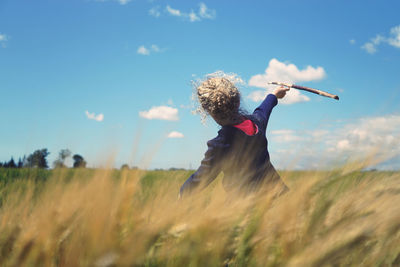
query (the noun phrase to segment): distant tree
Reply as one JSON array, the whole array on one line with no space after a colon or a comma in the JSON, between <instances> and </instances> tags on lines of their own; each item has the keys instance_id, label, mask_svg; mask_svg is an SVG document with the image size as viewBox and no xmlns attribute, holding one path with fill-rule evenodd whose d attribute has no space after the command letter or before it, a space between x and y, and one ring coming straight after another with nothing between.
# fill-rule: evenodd
<instances>
[{"instance_id":1,"label":"distant tree","mask_svg":"<svg viewBox=\"0 0 400 267\"><path fill-rule=\"evenodd\" d=\"M172 167L168 169L170 170L168 171L173 171L184 170L184 168L180 168Z\"/></svg>"},{"instance_id":2,"label":"distant tree","mask_svg":"<svg viewBox=\"0 0 400 267\"><path fill-rule=\"evenodd\" d=\"M6 161L3 163L1 163L0 167L7 168L15 168L17 167L13 158L12 156L11 158L8 162Z\"/></svg>"},{"instance_id":3,"label":"distant tree","mask_svg":"<svg viewBox=\"0 0 400 267\"><path fill-rule=\"evenodd\" d=\"M27 165L27 158L25 154L22 159L22 162L23 166L22 167L28 166Z\"/></svg>"},{"instance_id":4,"label":"distant tree","mask_svg":"<svg viewBox=\"0 0 400 267\"><path fill-rule=\"evenodd\" d=\"M128 164L123 164L120 169L123 170L129 170L130 169Z\"/></svg>"},{"instance_id":5,"label":"distant tree","mask_svg":"<svg viewBox=\"0 0 400 267\"><path fill-rule=\"evenodd\" d=\"M71 156L72 153L71 152L69 149L63 149L61 150L60 151L58 157L53 163L54 168L62 168L66 167L65 162L66 159Z\"/></svg>"},{"instance_id":6,"label":"distant tree","mask_svg":"<svg viewBox=\"0 0 400 267\"><path fill-rule=\"evenodd\" d=\"M81 155L77 154L73 155L73 161L74 159L73 167L76 168L85 168L87 163Z\"/></svg>"},{"instance_id":7,"label":"distant tree","mask_svg":"<svg viewBox=\"0 0 400 267\"><path fill-rule=\"evenodd\" d=\"M18 166L14 163L16 162L14 160L12 156L10 160L7 164L7 167L10 168L15 168Z\"/></svg>"},{"instance_id":8,"label":"distant tree","mask_svg":"<svg viewBox=\"0 0 400 267\"><path fill-rule=\"evenodd\" d=\"M3 163L1 161L0 164L0 168L3 167Z\"/></svg>"},{"instance_id":9,"label":"distant tree","mask_svg":"<svg viewBox=\"0 0 400 267\"><path fill-rule=\"evenodd\" d=\"M23 160L21 158L20 156L17 164L17 168L22 168L23 166Z\"/></svg>"},{"instance_id":10,"label":"distant tree","mask_svg":"<svg viewBox=\"0 0 400 267\"><path fill-rule=\"evenodd\" d=\"M50 153L46 148L43 149L34 151L34 152L27 157L26 162L26 167L35 168L48 168L47 157Z\"/></svg>"},{"instance_id":11,"label":"distant tree","mask_svg":"<svg viewBox=\"0 0 400 267\"><path fill-rule=\"evenodd\" d=\"M12 156L10 160L10 161L2 163L2 167L7 168L16 168L16 165L14 160Z\"/></svg>"}]
</instances>

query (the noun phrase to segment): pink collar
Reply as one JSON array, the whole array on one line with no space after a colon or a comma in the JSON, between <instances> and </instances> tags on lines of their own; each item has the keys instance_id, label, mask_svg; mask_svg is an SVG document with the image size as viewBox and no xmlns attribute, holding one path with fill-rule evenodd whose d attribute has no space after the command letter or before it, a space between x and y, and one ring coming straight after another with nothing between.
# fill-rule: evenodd
<instances>
[{"instance_id":1,"label":"pink collar","mask_svg":"<svg viewBox=\"0 0 400 267\"><path fill-rule=\"evenodd\" d=\"M238 124L232 126L241 130L245 133L250 136L252 136L258 133L258 128L256 124L250 120L248 119L244 120L241 124Z\"/></svg>"}]
</instances>

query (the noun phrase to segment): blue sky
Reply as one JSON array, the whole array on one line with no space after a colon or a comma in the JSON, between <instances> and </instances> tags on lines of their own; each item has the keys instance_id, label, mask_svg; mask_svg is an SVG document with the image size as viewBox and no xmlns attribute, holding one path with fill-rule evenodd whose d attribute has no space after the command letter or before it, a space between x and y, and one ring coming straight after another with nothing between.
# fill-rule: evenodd
<instances>
[{"instance_id":1,"label":"blue sky","mask_svg":"<svg viewBox=\"0 0 400 267\"><path fill-rule=\"evenodd\" d=\"M0 5L0 84L1 102L0 161L10 160L44 147L50 150L49 162L53 162L60 149L66 148L85 157L91 167L109 164L119 167L123 163L149 168L187 167L196 168L206 150L206 141L215 136L219 126L209 119L204 127L198 115L192 115L191 81L218 70L238 74L246 83L240 87L242 94L242 105L251 112L271 88L263 85L270 79L294 82L340 95L340 101L294 91L273 110L267 135L272 162L279 168L316 168L328 163L357 159L366 155L373 155L382 168L398 168L400 162L398 145L400 134L400 36L399 1L206 1L117 0L21 1L1 0Z\"/></svg>"}]
</instances>

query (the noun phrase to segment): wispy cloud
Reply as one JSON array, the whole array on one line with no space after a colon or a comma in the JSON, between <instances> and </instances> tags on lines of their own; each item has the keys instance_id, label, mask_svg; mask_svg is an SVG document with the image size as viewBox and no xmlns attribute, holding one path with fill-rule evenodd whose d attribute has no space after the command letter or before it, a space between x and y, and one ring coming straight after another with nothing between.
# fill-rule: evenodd
<instances>
[{"instance_id":1,"label":"wispy cloud","mask_svg":"<svg viewBox=\"0 0 400 267\"><path fill-rule=\"evenodd\" d=\"M8 36L4 34L0 34L0 45L3 47L7 46L5 44L8 40Z\"/></svg>"},{"instance_id":2,"label":"wispy cloud","mask_svg":"<svg viewBox=\"0 0 400 267\"><path fill-rule=\"evenodd\" d=\"M397 168L400 168L400 141L397 136L400 136L400 115L392 114L393 115L360 118L345 124L337 123L336 125L324 126L320 126L318 130L310 131L280 130L272 131L269 138L271 143L279 143L281 148L279 151L271 151L272 158L279 162L280 167L319 168L330 165L334 162L339 163L349 160L359 160L367 157L371 157L369 164L373 166L377 165L388 168L387 161L394 163L393 159L397 158Z\"/></svg>"},{"instance_id":3,"label":"wispy cloud","mask_svg":"<svg viewBox=\"0 0 400 267\"><path fill-rule=\"evenodd\" d=\"M138 54L145 55L150 55L150 50L146 48L146 47L142 45L142 46L139 47L137 51Z\"/></svg>"},{"instance_id":4,"label":"wispy cloud","mask_svg":"<svg viewBox=\"0 0 400 267\"><path fill-rule=\"evenodd\" d=\"M216 11L213 9L209 9L204 3L200 3L199 6L199 15L201 18L208 19L214 19L216 16Z\"/></svg>"},{"instance_id":5,"label":"wispy cloud","mask_svg":"<svg viewBox=\"0 0 400 267\"><path fill-rule=\"evenodd\" d=\"M321 67L316 67L308 66L300 71L297 66L293 64L281 62L274 58L269 61L268 66L263 74L258 74L251 77L248 83L251 86L265 88L265 90L254 91L247 97L256 102L263 100L267 94L272 92L275 88L275 86L268 85L268 82L274 81L292 83L310 81L315 81L323 79L326 75L325 70ZM291 104L299 102L309 101L311 99L297 90L290 90L285 97L280 102L284 104Z\"/></svg>"},{"instance_id":6,"label":"wispy cloud","mask_svg":"<svg viewBox=\"0 0 400 267\"><path fill-rule=\"evenodd\" d=\"M180 10L171 8L168 4L166 7L166 11L171 15L174 16L178 16L178 17L182 16L182 14Z\"/></svg>"},{"instance_id":7,"label":"wispy cloud","mask_svg":"<svg viewBox=\"0 0 400 267\"><path fill-rule=\"evenodd\" d=\"M193 22L202 20L200 18L195 12L191 11L188 15L190 21Z\"/></svg>"},{"instance_id":8,"label":"wispy cloud","mask_svg":"<svg viewBox=\"0 0 400 267\"><path fill-rule=\"evenodd\" d=\"M132 1L130 0L95 0L93 1L100 2L104 2L113 1L117 2L122 5L126 5L128 3Z\"/></svg>"},{"instance_id":9,"label":"wispy cloud","mask_svg":"<svg viewBox=\"0 0 400 267\"><path fill-rule=\"evenodd\" d=\"M354 45L356 43L355 39L350 39L349 42L350 44Z\"/></svg>"},{"instance_id":10,"label":"wispy cloud","mask_svg":"<svg viewBox=\"0 0 400 267\"><path fill-rule=\"evenodd\" d=\"M153 44L152 46L151 44L151 50L155 52L161 52L161 50L158 46Z\"/></svg>"},{"instance_id":11,"label":"wispy cloud","mask_svg":"<svg viewBox=\"0 0 400 267\"><path fill-rule=\"evenodd\" d=\"M153 16L157 18L160 17L161 13L160 10L160 6L158 6L151 8L149 11L149 15Z\"/></svg>"},{"instance_id":12,"label":"wispy cloud","mask_svg":"<svg viewBox=\"0 0 400 267\"><path fill-rule=\"evenodd\" d=\"M377 52L377 47L383 43L386 43L393 47L398 48L400 48L400 25L393 27L390 29L389 36L387 37L383 35L378 34L368 42L367 42L360 47L370 54L373 54Z\"/></svg>"},{"instance_id":13,"label":"wispy cloud","mask_svg":"<svg viewBox=\"0 0 400 267\"><path fill-rule=\"evenodd\" d=\"M215 19L216 17L216 11L213 9L208 8L205 4L201 2L199 5L198 11L196 13L193 9L188 12L184 12L178 9L174 8L173 8L169 5L166 6L165 10L168 14L172 16L184 18L184 19L189 21L192 22L200 21L204 19ZM159 14L156 17L160 16L160 13L151 12L150 15Z\"/></svg>"},{"instance_id":14,"label":"wispy cloud","mask_svg":"<svg viewBox=\"0 0 400 267\"><path fill-rule=\"evenodd\" d=\"M166 120L171 121L175 121L179 120L178 113L178 109L172 107L166 106L156 106L149 109L151 110L145 111L141 111L139 112L139 116L143 118L152 120L153 119Z\"/></svg>"},{"instance_id":15,"label":"wispy cloud","mask_svg":"<svg viewBox=\"0 0 400 267\"><path fill-rule=\"evenodd\" d=\"M283 143L288 142L296 142L304 140L302 139L304 138L298 135L297 135L295 131L291 130L283 129L285 130L277 130L271 131L271 133L273 136L274 143L275 142Z\"/></svg>"},{"instance_id":16,"label":"wispy cloud","mask_svg":"<svg viewBox=\"0 0 400 267\"><path fill-rule=\"evenodd\" d=\"M7 36L4 34L0 34L0 42L3 42L8 40Z\"/></svg>"},{"instance_id":17,"label":"wispy cloud","mask_svg":"<svg viewBox=\"0 0 400 267\"><path fill-rule=\"evenodd\" d=\"M388 39L388 43L392 46L398 48L400 48L400 25L397 26L392 28L391 27L390 33L391 35Z\"/></svg>"},{"instance_id":18,"label":"wispy cloud","mask_svg":"<svg viewBox=\"0 0 400 267\"><path fill-rule=\"evenodd\" d=\"M371 39L371 41L364 44L361 48L365 50L369 53L372 54L376 53L377 49L377 46L381 44L383 42L387 39L380 35L375 36L377 37Z\"/></svg>"},{"instance_id":19,"label":"wispy cloud","mask_svg":"<svg viewBox=\"0 0 400 267\"><path fill-rule=\"evenodd\" d=\"M154 52L154 53L158 53L163 51L164 50L158 47L158 46L153 44L149 47L148 48L143 45L139 46L138 50L137 48L137 53L141 55L149 55Z\"/></svg>"},{"instance_id":20,"label":"wispy cloud","mask_svg":"<svg viewBox=\"0 0 400 267\"><path fill-rule=\"evenodd\" d=\"M170 132L167 136L169 138L182 138L185 136L181 133L176 131L174 131Z\"/></svg>"},{"instance_id":21,"label":"wispy cloud","mask_svg":"<svg viewBox=\"0 0 400 267\"><path fill-rule=\"evenodd\" d=\"M85 113L88 119L94 120L100 122L104 120L104 115L101 113L97 115L95 113L91 113L87 111L85 111Z\"/></svg>"}]
</instances>

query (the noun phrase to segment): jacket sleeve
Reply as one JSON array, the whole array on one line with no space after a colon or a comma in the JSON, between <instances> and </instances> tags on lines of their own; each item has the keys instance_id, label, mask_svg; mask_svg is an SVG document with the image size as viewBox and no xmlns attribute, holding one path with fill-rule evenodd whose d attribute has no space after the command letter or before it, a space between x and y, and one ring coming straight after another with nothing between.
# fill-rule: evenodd
<instances>
[{"instance_id":1,"label":"jacket sleeve","mask_svg":"<svg viewBox=\"0 0 400 267\"><path fill-rule=\"evenodd\" d=\"M255 115L260 121L263 127L263 128L265 132L269 119L269 118L273 108L277 105L278 101L276 96L272 94L269 94L259 106L254 110L253 115Z\"/></svg>"},{"instance_id":2,"label":"jacket sleeve","mask_svg":"<svg viewBox=\"0 0 400 267\"><path fill-rule=\"evenodd\" d=\"M190 176L180 188L180 195L182 196L196 189L203 189L208 185L217 177L221 170L221 166L222 156L226 147L226 146L222 141L220 137L217 137L207 142L208 148L202 161L200 166L196 172Z\"/></svg>"}]
</instances>

